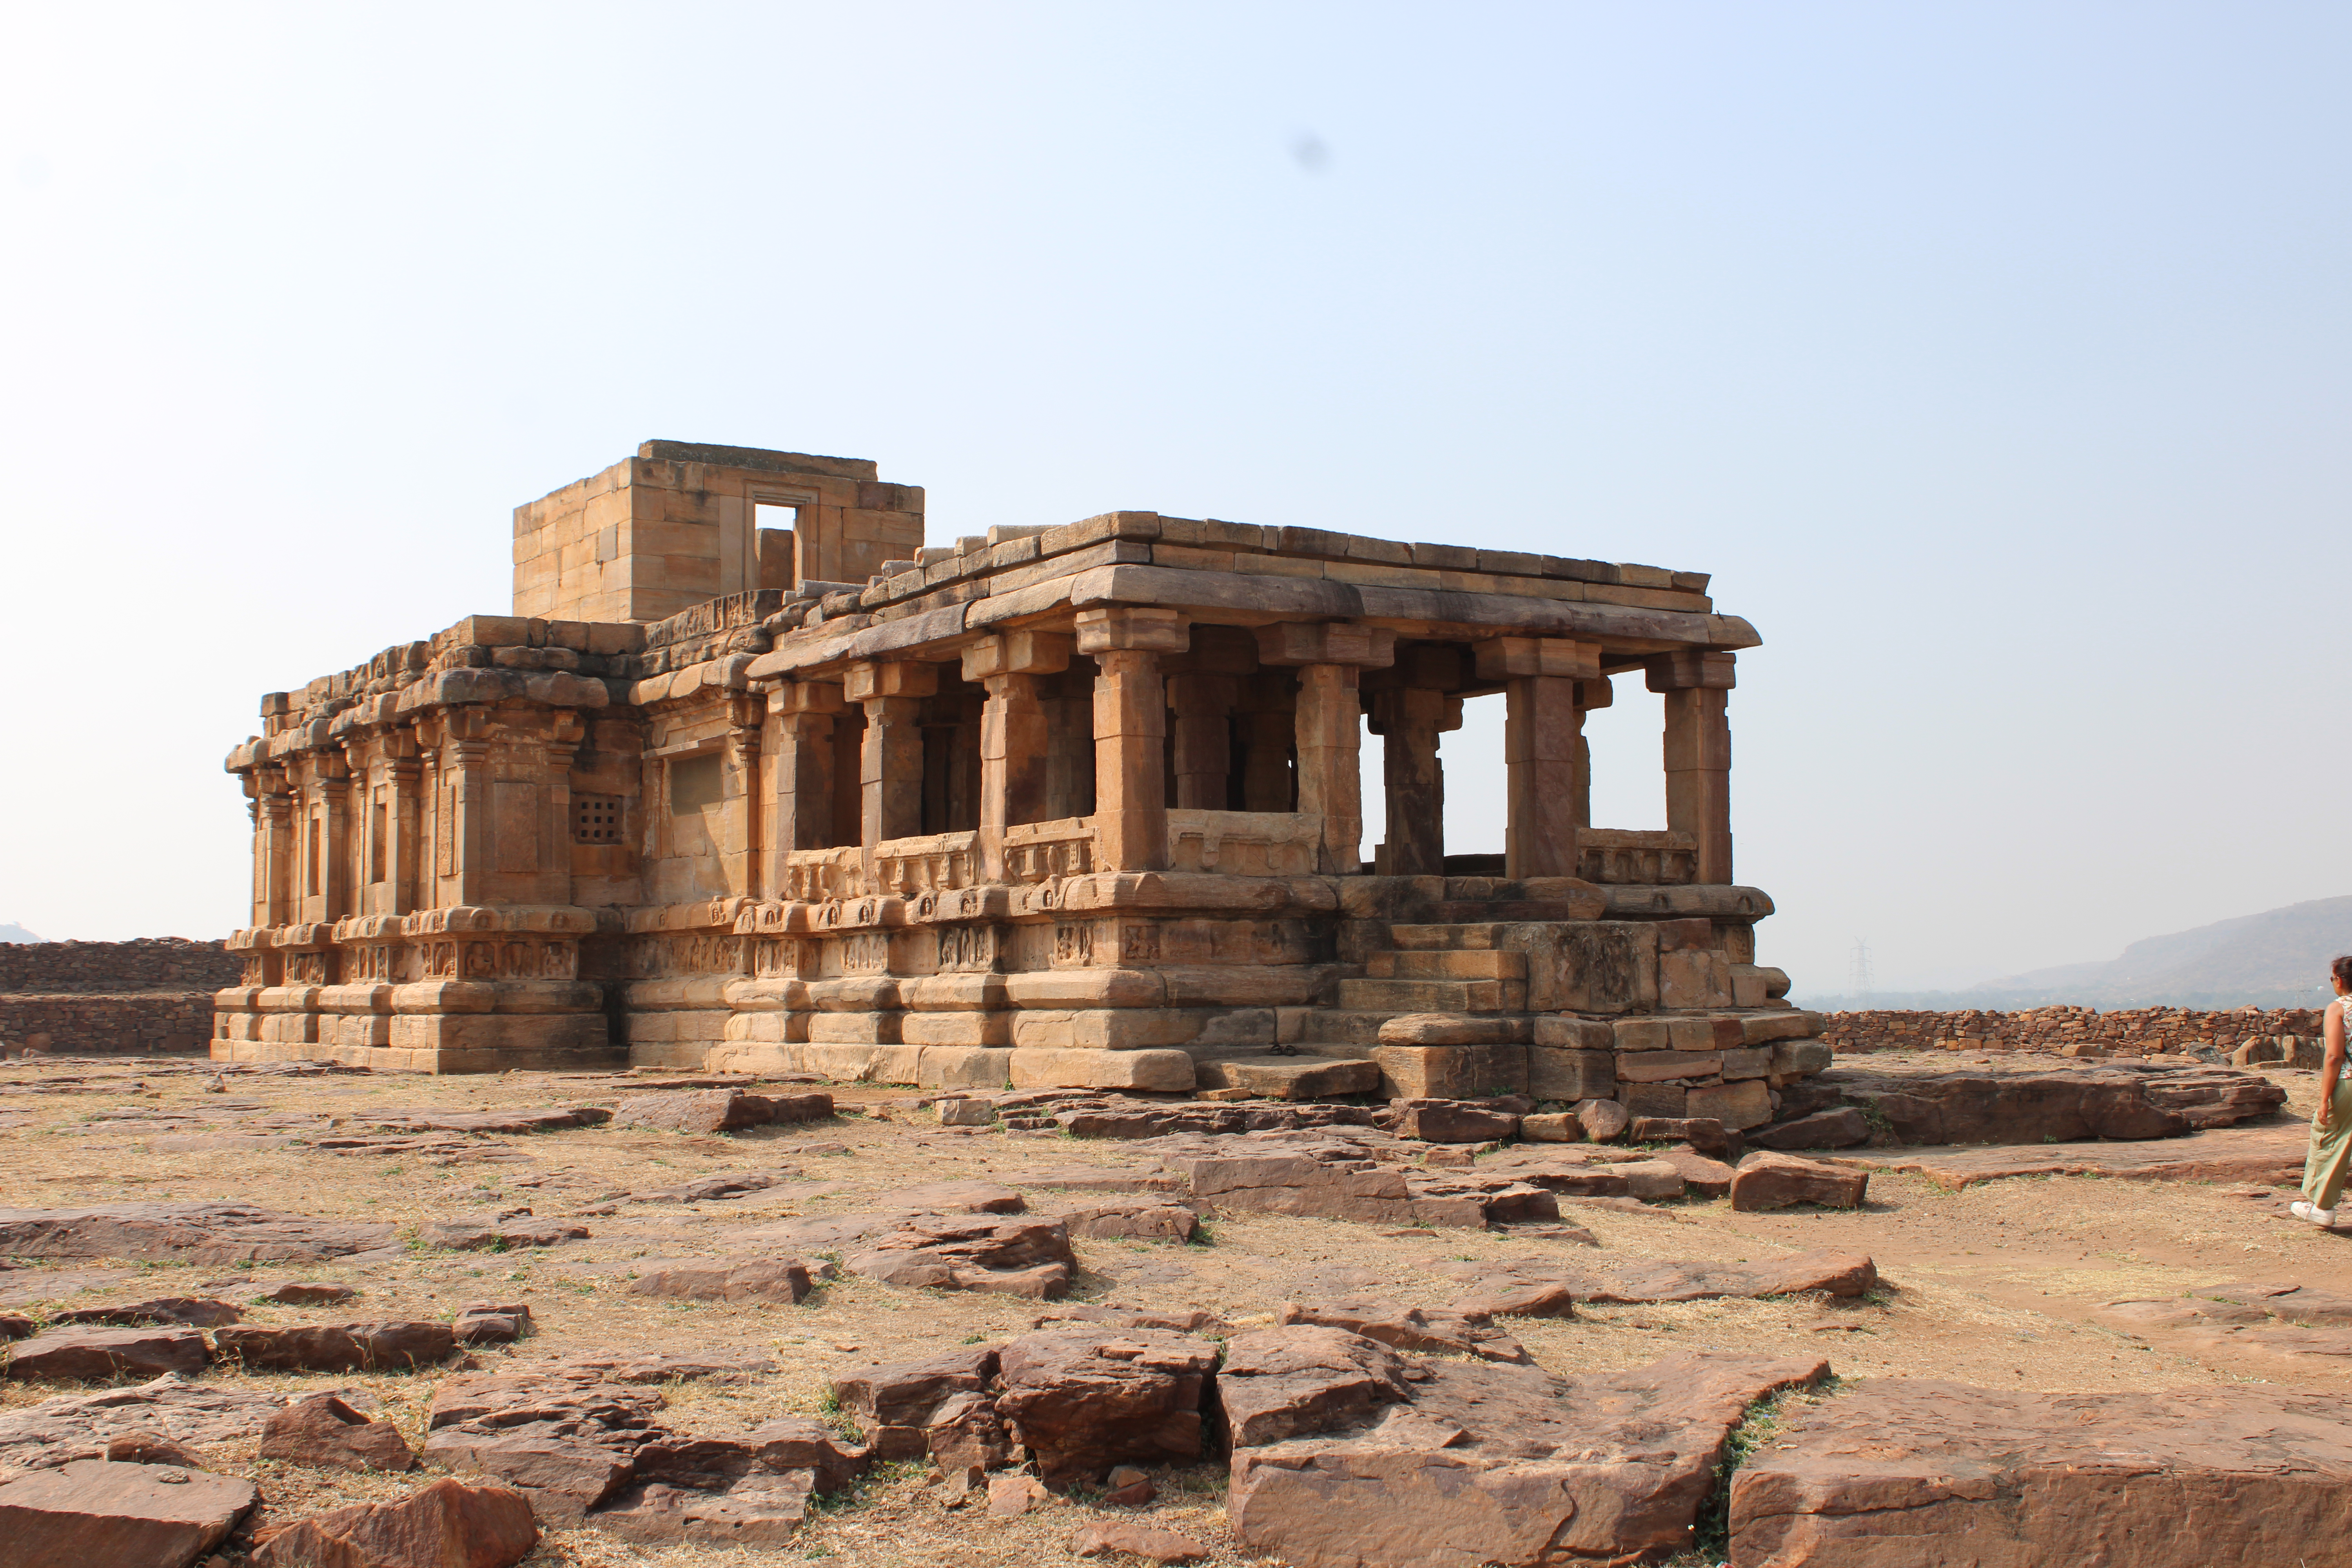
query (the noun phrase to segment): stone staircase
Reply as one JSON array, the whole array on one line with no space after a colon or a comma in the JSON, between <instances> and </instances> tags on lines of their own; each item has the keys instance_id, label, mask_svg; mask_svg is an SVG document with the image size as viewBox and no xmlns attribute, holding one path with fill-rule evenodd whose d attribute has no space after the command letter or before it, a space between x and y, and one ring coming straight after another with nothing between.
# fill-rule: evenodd
<instances>
[{"instance_id":1,"label":"stone staircase","mask_svg":"<svg viewBox=\"0 0 2352 1568\"><path fill-rule=\"evenodd\" d=\"M1371 1052L1381 1044L1381 1026L1402 1015L1426 1016L1414 1044L1441 1047L1495 1045L1526 1040L1527 953L1499 947L1505 927L1494 922L1392 925L1393 948L1369 954L1364 976L1339 982L1337 1008L1318 1009L1310 1020L1314 1037L1285 1046L1281 1055L1257 1054L1201 1063L1202 1085L1280 1099L1307 1099L1379 1092L1382 1071Z\"/></svg>"}]
</instances>

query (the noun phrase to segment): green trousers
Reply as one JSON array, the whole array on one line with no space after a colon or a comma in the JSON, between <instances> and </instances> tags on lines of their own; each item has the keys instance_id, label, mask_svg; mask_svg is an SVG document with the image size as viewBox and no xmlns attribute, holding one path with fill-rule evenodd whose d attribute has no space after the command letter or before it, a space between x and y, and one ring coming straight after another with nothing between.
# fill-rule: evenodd
<instances>
[{"instance_id":1,"label":"green trousers","mask_svg":"<svg viewBox=\"0 0 2352 1568\"><path fill-rule=\"evenodd\" d=\"M2352 1066L2348 1066L2334 1089L2330 1131L2321 1131L2315 1115L2302 1189L2305 1198L2319 1209L2333 1210L2347 1182L2347 1167L2352 1167Z\"/></svg>"}]
</instances>

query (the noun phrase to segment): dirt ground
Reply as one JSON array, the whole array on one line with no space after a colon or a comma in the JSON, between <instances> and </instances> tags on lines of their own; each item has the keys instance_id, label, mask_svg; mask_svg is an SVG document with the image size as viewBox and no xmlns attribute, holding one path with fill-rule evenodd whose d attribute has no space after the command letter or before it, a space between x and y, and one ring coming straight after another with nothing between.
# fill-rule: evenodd
<instances>
[{"instance_id":1,"label":"dirt ground","mask_svg":"<svg viewBox=\"0 0 2352 1568\"><path fill-rule=\"evenodd\" d=\"M1129 1145L1041 1133L966 1133L938 1128L906 1089L835 1085L836 1120L721 1137L593 1129L475 1138L454 1158L340 1154L300 1147L163 1152L157 1135L267 1130L270 1116L327 1114L358 1125L385 1108L482 1109L606 1103L638 1086L609 1078L517 1072L489 1079L228 1076L220 1093L201 1063L81 1059L0 1066L0 1173L13 1206L45 1209L105 1202L235 1200L311 1215L389 1222L406 1239L425 1222L529 1206L539 1218L586 1215L590 1238L548 1248L481 1255L410 1247L394 1263L287 1268L88 1262L0 1268L0 1308L31 1314L162 1295L237 1295L255 1281L338 1279L363 1292L348 1309L252 1308L253 1322L447 1316L469 1300L525 1300L540 1329L520 1346L478 1352L487 1363L632 1349L763 1353L779 1370L741 1382L671 1384L667 1424L722 1436L781 1413L819 1413L829 1382L853 1369L1026 1331L1041 1304L995 1296L902 1291L853 1277L793 1307L661 1302L622 1293L638 1259L715 1251L730 1232L781 1217L858 1210L890 1190L955 1178L987 1177L1015 1186L1051 1172L1146 1163ZM1878 1173L1858 1213L1735 1214L1724 1199L1629 1209L1564 1197L1561 1212L1598 1236L1601 1249L1499 1232L1382 1229L1320 1219L1216 1214L1196 1245L1078 1240L1084 1271L1072 1299L1151 1309L1206 1309L1234 1325L1269 1322L1283 1301L1371 1291L1415 1305L1441 1306L1459 1292L1431 1264L1537 1255L1746 1260L1822 1247L1869 1253L1885 1286L1865 1300L1780 1300L1580 1308L1574 1321L1516 1320L1507 1325L1545 1367L1561 1373L1638 1363L1684 1349L1726 1349L1825 1357L1843 1379L1903 1375L2038 1390L2166 1389L2238 1382L2352 1388L2352 1356L2269 1351L2252 1339L2157 1331L2100 1316L2117 1300L2182 1297L2234 1279L2333 1287L2352 1240L2284 1220L2247 1187L2067 1176L1991 1181L1953 1192L1918 1175ZM549 1534L530 1564L694 1564L790 1559L855 1564L1064 1564L1083 1498L1012 1521L947 1504L918 1468L898 1467L815 1520L785 1552L635 1547L584 1529ZM251 1440L204 1452L215 1468L258 1478L269 1520L407 1491L415 1481L258 1462ZM1218 1563L1250 1562L1224 1531L1221 1465L1166 1476L1145 1521L1213 1542ZM420 1445L435 1375L303 1376L218 1371L286 1389L363 1388ZM725 1171L790 1170L792 1179L738 1201L680 1205L616 1197ZM0 1382L0 1410L54 1397L56 1387ZM2309 1113L2312 1074L2279 1071L2297 1121ZM1028 1187L1032 1209L1082 1206L1087 1197Z\"/></svg>"}]
</instances>

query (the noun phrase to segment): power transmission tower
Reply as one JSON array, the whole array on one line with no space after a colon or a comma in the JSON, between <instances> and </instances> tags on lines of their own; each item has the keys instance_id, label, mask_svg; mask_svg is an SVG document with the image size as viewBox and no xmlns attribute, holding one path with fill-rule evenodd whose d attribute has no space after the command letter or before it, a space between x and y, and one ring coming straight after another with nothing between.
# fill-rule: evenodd
<instances>
[{"instance_id":1,"label":"power transmission tower","mask_svg":"<svg viewBox=\"0 0 2352 1568\"><path fill-rule=\"evenodd\" d=\"M1872 997L1874 984L1871 951L1866 942L1857 936L1853 943L1850 977L1850 993L1855 1000L1858 1010L1867 1010Z\"/></svg>"}]
</instances>

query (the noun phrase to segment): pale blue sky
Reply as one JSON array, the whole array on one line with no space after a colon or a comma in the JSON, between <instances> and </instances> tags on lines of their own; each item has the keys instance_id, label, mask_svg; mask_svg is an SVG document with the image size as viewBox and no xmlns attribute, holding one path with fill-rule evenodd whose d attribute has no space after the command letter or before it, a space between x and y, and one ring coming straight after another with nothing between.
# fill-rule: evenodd
<instances>
[{"instance_id":1,"label":"pale blue sky","mask_svg":"<svg viewBox=\"0 0 2352 1568\"><path fill-rule=\"evenodd\" d=\"M2320 5L1643 5L1600 6L1187 5L32 7L14 17L0 115L0 512L12 626L0 914L51 937L225 933L243 912L247 818L219 757L253 729L254 699L508 601L508 510L658 436L862 456L929 491L934 538L1129 507L1711 570L1719 603L1762 630L1733 703L1739 873L1779 900L1761 948L1811 992L1841 990L1853 937L1872 942L1883 989L2111 955L2132 938L2347 890L2346 638L2348 12ZM1659 817L1655 700L1630 692L1598 722L1601 821L1639 826ZM1499 731L1481 719L1450 743L1456 848L1499 843Z\"/></svg>"}]
</instances>

